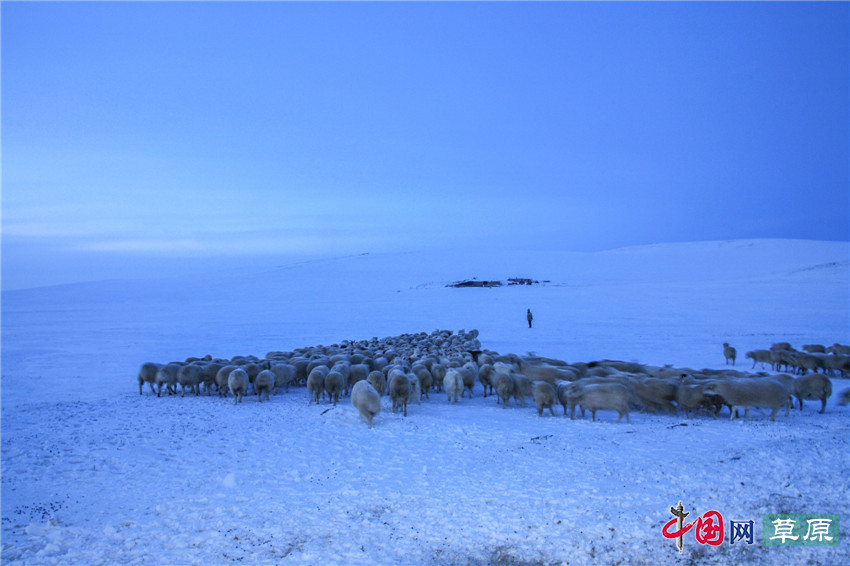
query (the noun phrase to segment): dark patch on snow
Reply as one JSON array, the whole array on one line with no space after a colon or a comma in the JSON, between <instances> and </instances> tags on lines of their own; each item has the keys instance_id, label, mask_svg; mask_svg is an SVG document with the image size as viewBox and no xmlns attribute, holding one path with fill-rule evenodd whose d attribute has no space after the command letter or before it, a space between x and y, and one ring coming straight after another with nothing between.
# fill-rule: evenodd
<instances>
[{"instance_id":1,"label":"dark patch on snow","mask_svg":"<svg viewBox=\"0 0 850 566\"><path fill-rule=\"evenodd\" d=\"M463 288L479 288L500 287L505 285L510 286L524 285L529 286L541 284L541 281L530 278L525 278L513 277L507 279L506 283L499 280L478 280L475 278L455 282L446 285L446 287ZM544 280L543 283L550 283L550 280Z\"/></svg>"}]
</instances>

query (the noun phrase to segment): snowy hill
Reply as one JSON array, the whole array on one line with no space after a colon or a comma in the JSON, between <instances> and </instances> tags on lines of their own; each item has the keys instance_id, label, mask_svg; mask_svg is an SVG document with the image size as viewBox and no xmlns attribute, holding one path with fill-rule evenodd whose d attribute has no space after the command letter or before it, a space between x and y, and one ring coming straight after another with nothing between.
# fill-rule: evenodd
<instances>
[{"instance_id":1,"label":"snowy hill","mask_svg":"<svg viewBox=\"0 0 850 566\"><path fill-rule=\"evenodd\" d=\"M412 407L407 419L390 412L388 400L369 431L346 399L336 408L309 406L303 387L261 404L251 397L238 407L217 397L158 398L137 393L136 374L141 362L180 360L190 356L228 357L440 329L479 329L482 348L502 353L535 353L572 362L615 359L698 368L724 368L723 341L739 348L738 369L749 369L742 352L784 341L794 344L850 342L850 248L847 243L782 240L753 240L651 245L595 253L435 252L358 255L304 262L161 274L146 280L119 280L3 292L2 299L2 559L7 564L86 564L97 563L226 564L236 561L327 564L648 563L678 559L674 545L660 535L671 506L681 499L696 515L714 507L734 519L761 521L761 513L840 513L850 507L850 408L837 406L835 394L822 416L814 403L772 423L758 411L750 421L633 413L630 426L605 415L597 422L538 416L532 407L503 409L480 395L449 407L443 393ZM841 547L773 549L759 545L704 547L688 539L684 552L694 561L773 563L842 563L849 558L845 529ZM462 279L505 280L513 276L548 281L542 285L456 289L445 285ZM524 321L528 307L536 316L533 330ZM833 378L836 393L850 383Z\"/></svg>"}]
</instances>

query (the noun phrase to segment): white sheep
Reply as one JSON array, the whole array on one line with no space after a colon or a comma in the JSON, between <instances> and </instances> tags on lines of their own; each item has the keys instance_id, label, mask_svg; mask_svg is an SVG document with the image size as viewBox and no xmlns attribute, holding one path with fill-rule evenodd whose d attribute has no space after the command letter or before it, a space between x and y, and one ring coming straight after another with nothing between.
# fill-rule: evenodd
<instances>
[{"instance_id":1,"label":"white sheep","mask_svg":"<svg viewBox=\"0 0 850 566\"><path fill-rule=\"evenodd\" d=\"M324 388L328 395L330 401L334 406L338 403L340 395L341 395L344 389L346 380L342 373L334 369L328 373L324 380Z\"/></svg>"},{"instance_id":2,"label":"white sheep","mask_svg":"<svg viewBox=\"0 0 850 566\"><path fill-rule=\"evenodd\" d=\"M213 362L209 362L202 366L202 383L208 395L211 395L213 385L216 385L216 378L218 371L226 365L222 362L215 361Z\"/></svg>"},{"instance_id":3,"label":"white sheep","mask_svg":"<svg viewBox=\"0 0 850 566\"><path fill-rule=\"evenodd\" d=\"M270 393L274 388L276 378L274 373L271 370L265 369L260 371L255 379L254 388L258 396L260 402L262 402L264 393L266 401L270 399Z\"/></svg>"},{"instance_id":4,"label":"white sheep","mask_svg":"<svg viewBox=\"0 0 850 566\"><path fill-rule=\"evenodd\" d=\"M421 389L421 394L424 394L426 398L429 398L429 392L433 384L433 378L431 373L427 366L423 363L414 363L411 368L412 373L418 378Z\"/></svg>"},{"instance_id":5,"label":"white sheep","mask_svg":"<svg viewBox=\"0 0 850 566\"><path fill-rule=\"evenodd\" d=\"M514 373L510 376L514 383L514 396L515 400L519 401L521 407L525 408L525 398L533 395L533 381L527 376L520 373Z\"/></svg>"},{"instance_id":6,"label":"white sheep","mask_svg":"<svg viewBox=\"0 0 850 566\"><path fill-rule=\"evenodd\" d=\"M392 412L395 413L397 409L401 408L405 417L407 416L407 408L408 400L411 394L411 383L409 378L404 372L391 372L391 375L388 387L390 397L393 403Z\"/></svg>"},{"instance_id":7,"label":"white sheep","mask_svg":"<svg viewBox=\"0 0 850 566\"><path fill-rule=\"evenodd\" d=\"M382 397L386 391L386 378L383 372L379 370L374 370L369 373L367 380L379 394Z\"/></svg>"},{"instance_id":8,"label":"white sheep","mask_svg":"<svg viewBox=\"0 0 850 566\"><path fill-rule=\"evenodd\" d=\"M745 407L745 416L749 414L749 406L772 408L771 421L774 421L780 407L786 407L786 417L789 413L788 398L791 390L777 379L763 379L745 378L741 379L718 380L706 387L705 393L719 395L732 407L730 419L734 419L738 407Z\"/></svg>"},{"instance_id":9,"label":"white sheep","mask_svg":"<svg viewBox=\"0 0 850 566\"><path fill-rule=\"evenodd\" d=\"M190 363L180 368L177 375L177 380L181 387L181 397L185 397L185 391L187 387L198 396L199 393L200 384L203 378L202 373L202 368L194 363Z\"/></svg>"},{"instance_id":10,"label":"white sheep","mask_svg":"<svg viewBox=\"0 0 850 566\"><path fill-rule=\"evenodd\" d=\"M228 388L234 397L234 404L240 403L244 395L246 394L249 382L249 377L247 372L241 368L236 368L228 374Z\"/></svg>"},{"instance_id":11,"label":"white sheep","mask_svg":"<svg viewBox=\"0 0 850 566\"><path fill-rule=\"evenodd\" d=\"M336 361L331 368L331 372L338 372L342 377L342 383L340 393L340 395L345 394L347 395L349 390L350 374L350 370L351 364L347 361Z\"/></svg>"},{"instance_id":12,"label":"white sheep","mask_svg":"<svg viewBox=\"0 0 850 566\"><path fill-rule=\"evenodd\" d=\"M503 408L507 408L507 404L511 397L515 397L516 389L516 383L510 374L494 372L497 377L496 380L496 392L498 397L497 402L500 400Z\"/></svg>"},{"instance_id":13,"label":"white sheep","mask_svg":"<svg viewBox=\"0 0 850 566\"><path fill-rule=\"evenodd\" d=\"M819 413L824 413L827 402L832 393L832 384L829 378L819 374L809 374L793 380L792 387L793 395L798 399L801 412L803 408L803 400L820 400L822 403L822 407Z\"/></svg>"},{"instance_id":14,"label":"white sheep","mask_svg":"<svg viewBox=\"0 0 850 566\"><path fill-rule=\"evenodd\" d=\"M493 383L490 378L491 374L495 380L494 366L490 363L486 363L479 366L479 380L484 390L484 397L486 398L488 394L488 388L490 394L494 393L494 388Z\"/></svg>"},{"instance_id":15,"label":"white sheep","mask_svg":"<svg viewBox=\"0 0 850 566\"><path fill-rule=\"evenodd\" d=\"M219 396L227 396L229 391L228 386L228 378L230 373L239 367L235 365L225 365L216 373L215 382L218 390Z\"/></svg>"},{"instance_id":16,"label":"white sheep","mask_svg":"<svg viewBox=\"0 0 850 566\"><path fill-rule=\"evenodd\" d=\"M421 387L421 383L419 379L416 375L412 374L408 376L411 386L410 388L411 390L408 398L408 402L415 400L417 404L421 404L422 392Z\"/></svg>"},{"instance_id":17,"label":"white sheep","mask_svg":"<svg viewBox=\"0 0 850 566\"><path fill-rule=\"evenodd\" d=\"M362 380L355 383L351 392L351 403L367 421L369 429L372 429L373 417L381 411L381 396L377 390L367 381Z\"/></svg>"},{"instance_id":18,"label":"white sheep","mask_svg":"<svg viewBox=\"0 0 850 566\"><path fill-rule=\"evenodd\" d=\"M370 372L370 366L365 363L351 364L349 370L350 370L348 383L350 387L362 380L366 380Z\"/></svg>"},{"instance_id":19,"label":"white sheep","mask_svg":"<svg viewBox=\"0 0 850 566\"><path fill-rule=\"evenodd\" d=\"M553 417L554 415L553 406L557 398L557 393L553 385L545 381L536 381L534 384L533 395L538 412L538 416L542 416L544 408L548 408Z\"/></svg>"},{"instance_id":20,"label":"white sheep","mask_svg":"<svg viewBox=\"0 0 850 566\"><path fill-rule=\"evenodd\" d=\"M769 350L755 350L746 352L745 357L748 358L753 359L753 364L752 368L755 368L756 363L769 364L773 367L774 362L772 354Z\"/></svg>"},{"instance_id":21,"label":"white sheep","mask_svg":"<svg viewBox=\"0 0 850 566\"><path fill-rule=\"evenodd\" d=\"M177 375L179 370L184 364L179 362L171 362L160 367L157 372L155 380L157 387L157 397L161 396L162 385L166 385L166 389L169 395L176 394Z\"/></svg>"},{"instance_id":22,"label":"white sheep","mask_svg":"<svg viewBox=\"0 0 850 566\"><path fill-rule=\"evenodd\" d=\"M329 368L324 365L320 365L313 368L310 372L307 379L308 401L308 405L315 401L318 405L324 390L324 382L325 378L330 372Z\"/></svg>"},{"instance_id":23,"label":"white sheep","mask_svg":"<svg viewBox=\"0 0 850 566\"><path fill-rule=\"evenodd\" d=\"M705 389L708 383L680 383L676 388L675 398L678 410L683 408L688 418L691 410L697 410L703 407L707 407L712 412L712 416L716 419L716 412L711 404L711 398L705 395Z\"/></svg>"},{"instance_id":24,"label":"white sheep","mask_svg":"<svg viewBox=\"0 0 850 566\"><path fill-rule=\"evenodd\" d=\"M285 386L285 391L288 392L290 384L296 380L297 369L294 365L287 363L276 363L271 366L270 370L274 375L275 378L273 390L275 394L280 387Z\"/></svg>"},{"instance_id":25,"label":"white sheep","mask_svg":"<svg viewBox=\"0 0 850 566\"><path fill-rule=\"evenodd\" d=\"M447 394L449 404L456 404L460 395L464 388L462 377L460 371L456 368L450 368L446 370L446 374L443 380L443 388Z\"/></svg>"},{"instance_id":26,"label":"white sheep","mask_svg":"<svg viewBox=\"0 0 850 566\"><path fill-rule=\"evenodd\" d=\"M673 403L676 393L676 385L669 380L649 377L640 377L632 379L626 377L620 381L623 385L629 387L633 394L636 402L641 406L650 411L655 412L660 409L672 415L676 415L677 411Z\"/></svg>"},{"instance_id":27,"label":"white sheep","mask_svg":"<svg viewBox=\"0 0 850 566\"><path fill-rule=\"evenodd\" d=\"M628 409L632 398L631 391L624 385L617 383L598 383L576 388L570 402L580 403L582 410L590 410L594 422L597 410L614 410L618 412L618 424L625 414L628 424L630 420ZM575 417L573 411L571 418Z\"/></svg>"},{"instance_id":28,"label":"white sheep","mask_svg":"<svg viewBox=\"0 0 850 566\"><path fill-rule=\"evenodd\" d=\"M463 397L468 390L469 396L471 400L473 393L473 389L480 370L475 362L466 362L459 371L463 382L463 391L461 395Z\"/></svg>"},{"instance_id":29,"label":"white sheep","mask_svg":"<svg viewBox=\"0 0 850 566\"><path fill-rule=\"evenodd\" d=\"M152 393L157 394L156 390L154 386L156 382L156 376L158 371L162 366L162 364L150 362L145 362L140 368L138 375L138 379L140 395L143 395L143 385L145 382L149 383Z\"/></svg>"}]
</instances>

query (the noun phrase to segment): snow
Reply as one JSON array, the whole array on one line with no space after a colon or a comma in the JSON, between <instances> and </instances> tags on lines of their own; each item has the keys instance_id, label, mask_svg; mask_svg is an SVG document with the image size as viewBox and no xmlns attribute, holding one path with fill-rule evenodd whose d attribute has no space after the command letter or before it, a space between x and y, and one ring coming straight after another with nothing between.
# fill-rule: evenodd
<instances>
[{"instance_id":1,"label":"snow","mask_svg":"<svg viewBox=\"0 0 850 566\"><path fill-rule=\"evenodd\" d=\"M228 357L441 329L479 329L482 347L502 353L533 353L574 362L608 358L696 368L724 368L723 341L739 349L738 370L751 367L742 353L786 340L799 349L805 343L850 343L850 248L847 243L783 240L750 240L653 245L591 253L418 253L368 254L262 267L151 274L149 279L119 280L2 292L2 563L6 564L227 564L235 562L311 564L637 564L681 560L721 564L837 564L850 562L846 525L839 547L767 548L760 544L762 513L842 513L850 508L850 408L836 405L848 381L833 377L834 393L823 416L816 401L770 422L765 411L737 420L631 413L632 424L615 423L616 413L600 411L597 421L537 415L534 406L501 408L476 385L475 397L450 406L439 392L410 407L407 419L391 412L387 397L371 431L346 398L337 407L308 405L305 388L295 388L261 404L251 395L241 405L216 397L139 395L136 374L141 363L206 355ZM679 499L694 517L714 508L728 520L756 520L756 544L704 546L687 536L682 557L660 531ZM547 282L537 286L455 289L445 284L474 277L480 280L527 277ZM535 314L533 330L524 321L527 307Z\"/></svg>"}]
</instances>

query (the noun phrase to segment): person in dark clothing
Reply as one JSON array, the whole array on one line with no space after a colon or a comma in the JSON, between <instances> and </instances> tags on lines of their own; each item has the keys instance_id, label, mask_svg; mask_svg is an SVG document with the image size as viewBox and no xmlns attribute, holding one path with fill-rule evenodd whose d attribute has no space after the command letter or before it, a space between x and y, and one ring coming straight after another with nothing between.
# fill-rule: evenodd
<instances>
[{"instance_id":1,"label":"person in dark clothing","mask_svg":"<svg viewBox=\"0 0 850 566\"><path fill-rule=\"evenodd\" d=\"M527 319L529 328L532 328L533 315L532 314L529 308L527 311Z\"/></svg>"}]
</instances>

